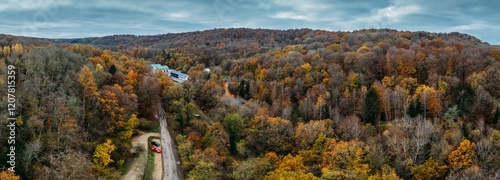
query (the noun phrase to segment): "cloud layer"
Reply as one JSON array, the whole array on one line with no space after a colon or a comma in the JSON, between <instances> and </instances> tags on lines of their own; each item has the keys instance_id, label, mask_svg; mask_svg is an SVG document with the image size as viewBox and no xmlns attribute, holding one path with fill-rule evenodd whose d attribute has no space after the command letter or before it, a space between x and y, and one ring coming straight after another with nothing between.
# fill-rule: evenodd
<instances>
[{"instance_id":1,"label":"cloud layer","mask_svg":"<svg viewBox=\"0 0 500 180\"><path fill-rule=\"evenodd\" d=\"M149 35L210 29L236 27L286 29L306 28L332 30L352 30L368 28L389 28L403 30L441 32L460 32L470 34L492 44L500 44L500 11L495 9L500 6L500 1L488 0L471 1L465 0L423 0L419 1L401 0L369 1L353 0L349 1L337 0L311 0L307 1L293 0L111 0L107 1L89 0L84 1L70 0L27 0L23 1L11 0L0 0L0 33L29 36L56 38L64 38L98 36L117 34L130 34Z\"/></svg>"}]
</instances>

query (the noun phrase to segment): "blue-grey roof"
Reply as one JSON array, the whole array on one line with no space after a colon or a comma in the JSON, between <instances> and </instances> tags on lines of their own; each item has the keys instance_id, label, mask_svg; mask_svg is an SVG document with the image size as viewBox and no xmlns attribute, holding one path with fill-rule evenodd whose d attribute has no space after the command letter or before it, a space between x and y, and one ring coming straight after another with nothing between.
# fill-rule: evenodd
<instances>
[{"instance_id":1,"label":"blue-grey roof","mask_svg":"<svg viewBox=\"0 0 500 180\"><path fill-rule=\"evenodd\" d=\"M154 69L157 70L169 70L169 67L166 65L154 64L149 65Z\"/></svg>"},{"instance_id":2,"label":"blue-grey roof","mask_svg":"<svg viewBox=\"0 0 500 180\"><path fill-rule=\"evenodd\" d=\"M164 73L170 77L170 78L176 82L182 83L183 82L189 79L189 75L186 74L179 71L172 69L168 69L170 68L166 65L156 64L151 64L152 69L157 70L166 70L168 71ZM173 77L172 74L176 74L177 77Z\"/></svg>"}]
</instances>

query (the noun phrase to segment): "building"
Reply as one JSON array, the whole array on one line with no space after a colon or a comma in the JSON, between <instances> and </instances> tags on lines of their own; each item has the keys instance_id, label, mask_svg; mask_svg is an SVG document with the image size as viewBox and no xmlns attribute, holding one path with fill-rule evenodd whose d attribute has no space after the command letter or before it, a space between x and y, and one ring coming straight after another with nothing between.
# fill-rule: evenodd
<instances>
[{"instance_id":1,"label":"building","mask_svg":"<svg viewBox=\"0 0 500 180\"><path fill-rule=\"evenodd\" d=\"M153 64L149 65L151 66L153 70L161 71L166 74L167 72L168 74L169 67L167 65L163 65L163 66L159 64Z\"/></svg>"},{"instance_id":2,"label":"building","mask_svg":"<svg viewBox=\"0 0 500 180\"><path fill-rule=\"evenodd\" d=\"M173 70L175 69L170 69L167 65L153 64L149 65L151 66L153 70L160 71L170 77L173 81L181 83L189 79L189 75L186 74L179 71Z\"/></svg>"}]
</instances>

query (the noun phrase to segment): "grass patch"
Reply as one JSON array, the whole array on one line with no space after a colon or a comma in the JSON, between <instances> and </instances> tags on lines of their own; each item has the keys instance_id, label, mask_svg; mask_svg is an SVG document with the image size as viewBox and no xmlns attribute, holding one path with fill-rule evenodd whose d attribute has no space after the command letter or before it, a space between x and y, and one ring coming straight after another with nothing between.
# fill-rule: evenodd
<instances>
[{"instance_id":1,"label":"grass patch","mask_svg":"<svg viewBox=\"0 0 500 180\"><path fill-rule=\"evenodd\" d=\"M160 126L157 124L153 124L155 125L152 125L151 131L158 133L160 132Z\"/></svg>"},{"instance_id":2,"label":"grass patch","mask_svg":"<svg viewBox=\"0 0 500 180\"><path fill-rule=\"evenodd\" d=\"M120 168L119 171L122 176L126 174L135 166L140 166L141 170L145 164L146 152L147 149L144 149L142 145L138 145L133 147L132 146L134 152L132 157L124 162Z\"/></svg>"},{"instance_id":3,"label":"grass patch","mask_svg":"<svg viewBox=\"0 0 500 180\"><path fill-rule=\"evenodd\" d=\"M152 136L148 138L148 143L147 156L147 160L146 165L144 171L144 175L142 179L145 180L149 180L153 179L153 173L155 165L155 162L154 153L156 153L150 150L149 151L150 143L153 139L160 139L160 137L154 137ZM160 161L159 163L161 163Z\"/></svg>"},{"instance_id":4,"label":"grass patch","mask_svg":"<svg viewBox=\"0 0 500 180\"><path fill-rule=\"evenodd\" d=\"M132 163L134 162L130 160L129 161L125 161L125 162L120 169L120 175L122 175L122 176L126 174L126 173L130 171Z\"/></svg>"},{"instance_id":5,"label":"grass patch","mask_svg":"<svg viewBox=\"0 0 500 180\"><path fill-rule=\"evenodd\" d=\"M154 164L154 155L152 151L148 151L148 154L146 166L144 171L144 175L143 179L146 180L152 180L153 178Z\"/></svg>"}]
</instances>

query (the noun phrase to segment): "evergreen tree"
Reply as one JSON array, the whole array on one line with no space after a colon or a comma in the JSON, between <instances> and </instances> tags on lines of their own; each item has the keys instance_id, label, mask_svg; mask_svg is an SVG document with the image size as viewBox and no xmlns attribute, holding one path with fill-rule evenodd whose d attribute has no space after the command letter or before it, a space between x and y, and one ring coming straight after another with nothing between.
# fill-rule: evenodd
<instances>
[{"instance_id":1,"label":"evergreen tree","mask_svg":"<svg viewBox=\"0 0 500 180\"><path fill-rule=\"evenodd\" d=\"M223 124L227 130L229 135L230 149L230 151L232 155L236 155L237 153L236 144L239 140L240 136L240 132L244 127L244 123L242 118L240 114L236 113L229 113L224 117Z\"/></svg>"},{"instance_id":2,"label":"evergreen tree","mask_svg":"<svg viewBox=\"0 0 500 180\"><path fill-rule=\"evenodd\" d=\"M111 65L108 71L110 74L114 75L115 74L117 70L115 65L113 65L115 64Z\"/></svg>"},{"instance_id":3,"label":"evergreen tree","mask_svg":"<svg viewBox=\"0 0 500 180\"><path fill-rule=\"evenodd\" d=\"M378 95L375 89L374 88L370 88L367 93L366 95L365 102L364 121L367 123L375 124L374 123L374 122L378 115L380 111L379 109L380 104Z\"/></svg>"},{"instance_id":4,"label":"evergreen tree","mask_svg":"<svg viewBox=\"0 0 500 180\"><path fill-rule=\"evenodd\" d=\"M493 116L493 120L492 123L494 124L498 123L498 122L500 119L500 107L498 106L497 105L495 112Z\"/></svg>"}]
</instances>

